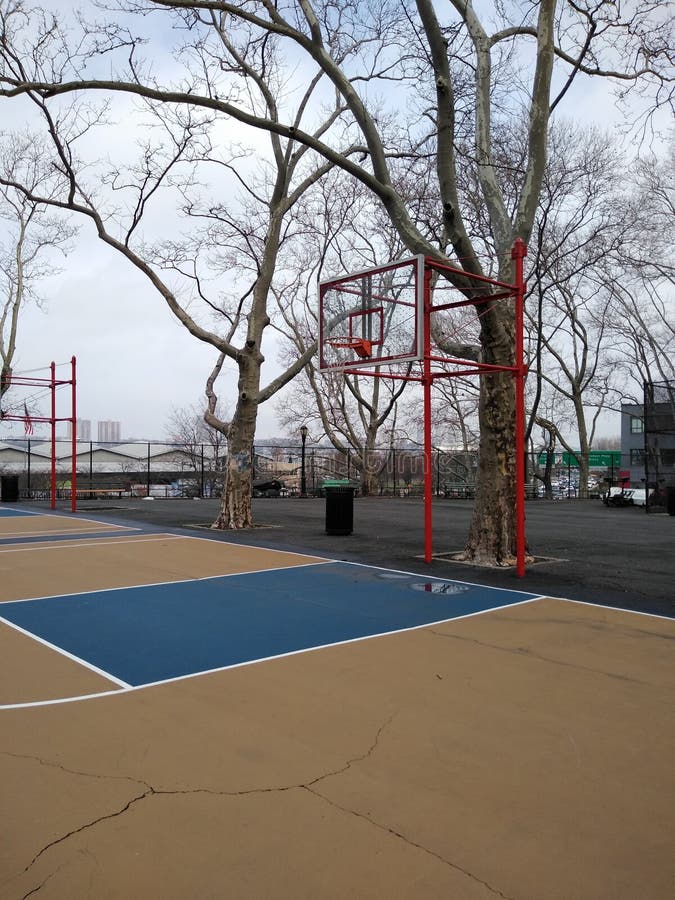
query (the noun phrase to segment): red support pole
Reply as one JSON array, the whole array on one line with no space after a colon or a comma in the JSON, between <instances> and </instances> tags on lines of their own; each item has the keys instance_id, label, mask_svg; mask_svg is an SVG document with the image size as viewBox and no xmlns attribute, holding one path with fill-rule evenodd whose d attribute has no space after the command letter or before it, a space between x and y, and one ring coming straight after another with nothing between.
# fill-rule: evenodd
<instances>
[{"instance_id":1,"label":"red support pole","mask_svg":"<svg viewBox=\"0 0 675 900\"><path fill-rule=\"evenodd\" d=\"M431 390L432 386L431 363L431 331L430 327L431 285L431 270L425 267L424 280L424 299L423 333L424 351L422 383L423 387L424 443L424 515L425 550L424 557L426 563L431 563L433 550L432 491L432 440L431 417Z\"/></svg>"},{"instance_id":2,"label":"red support pole","mask_svg":"<svg viewBox=\"0 0 675 900\"><path fill-rule=\"evenodd\" d=\"M527 369L524 359L524 298L525 294L524 269L524 259L528 250L522 239L516 238L511 255L515 265L515 294L514 298L515 334L515 433L516 475L516 573L519 578L525 575L525 421L524 388Z\"/></svg>"},{"instance_id":3,"label":"red support pole","mask_svg":"<svg viewBox=\"0 0 675 900\"><path fill-rule=\"evenodd\" d=\"M50 368L51 377L50 381L51 399L51 416L50 420L51 428L51 468L50 493L51 509L56 509L56 389L55 362L52 361Z\"/></svg>"},{"instance_id":4,"label":"red support pole","mask_svg":"<svg viewBox=\"0 0 675 900\"><path fill-rule=\"evenodd\" d=\"M72 512L77 512L77 507L76 493L77 487L77 435L76 424L77 420L76 401L76 356L71 357L71 410L72 432L71 455L71 508Z\"/></svg>"}]
</instances>

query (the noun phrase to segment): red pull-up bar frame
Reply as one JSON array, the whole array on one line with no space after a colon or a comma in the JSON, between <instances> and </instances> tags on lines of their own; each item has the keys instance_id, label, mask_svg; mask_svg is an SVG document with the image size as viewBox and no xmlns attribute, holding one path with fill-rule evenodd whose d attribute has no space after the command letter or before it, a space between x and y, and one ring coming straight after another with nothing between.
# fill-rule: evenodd
<instances>
[{"instance_id":1,"label":"red pull-up bar frame","mask_svg":"<svg viewBox=\"0 0 675 900\"><path fill-rule=\"evenodd\" d=\"M4 420L15 421L48 423L51 427L51 432L50 509L56 509L56 423L62 421L71 422L71 508L73 512L77 511L76 491L77 487L77 469L76 465L77 447L77 403L76 358L74 355L71 359L71 377L67 379L56 379L56 362L50 362L50 378L29 378L22 376L11 377L11 385L30 387L49 388L50 394L50 417L36 416L21 416L9 414L3 415ZM56 388L64 385L71 385L71 407L70 416L64 417L56 417Z\"/></svg>"}]
</instances>

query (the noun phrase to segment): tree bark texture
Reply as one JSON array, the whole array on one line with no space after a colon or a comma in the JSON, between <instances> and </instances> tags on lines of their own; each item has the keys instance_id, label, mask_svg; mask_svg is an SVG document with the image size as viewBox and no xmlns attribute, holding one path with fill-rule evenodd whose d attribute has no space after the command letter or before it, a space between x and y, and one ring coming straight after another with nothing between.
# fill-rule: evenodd
<instances>
[{"instance_id":1,"label":"tree bark texture","mask_svg":"<svg viewBox=\"0 0 675 900\"><path fill-rule=\"evenodd\" d=\"M479 418L481 423L475 505L467 544L461 558L485 565L510 566L515 564L516 557L515 410L515 380L510 373L495 373L481 376L480 381ZM512 365L514 360L514 338L513 305L510 301L499 301L481 320L481 342L485 355L485 362L500 365Z\"/></svg>"},{"instance_id":2,"label":"tree bark texture","mask_svg":"<svg viewBox=\"0 0 675 900\"><path fill-rule=\"evenodd\" d=\"M253 523L251 504L253 481L253 463L252 456L258 408L257 398L260 374L260 364L251 364L250 359L248 364L241 362L238 384L238 400L235 411L228 429L228 450L220 512L211 527L215 529L239 529L252 527Z\"/></svg>"}]
</instances>

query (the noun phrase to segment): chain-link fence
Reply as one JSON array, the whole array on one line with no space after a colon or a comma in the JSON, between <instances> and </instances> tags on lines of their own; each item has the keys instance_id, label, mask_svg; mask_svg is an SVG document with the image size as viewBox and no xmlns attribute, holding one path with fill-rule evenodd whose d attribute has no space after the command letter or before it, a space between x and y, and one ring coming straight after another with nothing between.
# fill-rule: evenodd
<instances>
[{"instance_id":1,"label":"chain-link fence","mask_svg":"<svg viewBox=\"0 0 675 900\"><path fill-rule=\"evenodd\" d=\"M104 443L78 442L76 449L77 499L148 497L200 497L219 496L222 489L225 456L218 454L209 444L173 444L162 442ZM29 499L49 499L52 456L51 442L26 439L9 441L0 445L0 475L18 475L20 496ZM56 440L56 473L57 499L71 498L71 462L72 444L70 440Z\"/></svg>"},{"instance_id":2,"label":"chain-link fence","mask_svg":"<svg viewBox=\"0 0 675 900\"><path fill-rule=\"evenodd\" d=\"M151 496L159 498L221 496L226 462L226 449L209 445L160 442L97 443L80 441L77 445L77 499L119 499ZM253 496L297 496L303 493L322 497L325 481L343 480L351 483L361 494L375 496L422 497L424 489L424 457L421 447L413 445L376 447L366 453L342 452L325 445L261 442L253 446ZM626 486L637 489L636 502L646 491L647 482L642 470L643 456L659 462L648 470L651 493L673 469L671 456L660 438L657 451L590 451L587 484L582 486L579 455L548 450L527 455L527 499L545 498L559 500L606 498ZM21 498L48 499L51 467L51 443L32 439L17 439L0 444L0 475L18 475ZM436 448L432 452L432 491L437 498L468 499L474 498L478 451ZM71 494L71 441L59 440L56 445L57 496L67 500ZM644 438L656 447L658 432L651 427L662 419L648 419Z\"/></svg>"},{"instance_id":3,"label":"chain-link fence","mask_svg":"<svg viewBox=\"0 0 675 900\"><path fill-rule=\"evenodd\" d=\"M623 488L628 488L636 478L631 473L631 452L617 450L589 451L585 460L580 452L542 450L528 455L529 490L530 496L550 499L606 499ZM638 489L643 488L641 470L638 479Z\"/></svg>"},{"instance_id":4,"label":"chain-link fence","mask_svg":"<svg viewBox=\"0 0 675 900\"><path fill-rule=\"evenodd\" d=\"M221 494L227 453L208 444L187 444L160 442L134 442L110 443L78 442L76 449L77 499L120 499L134 497L213 497ZM424 460L421 448L415 446L375 448L361 455L338 451L329 446L261 443L254 446L252 455L254 496L292 496L301 494L304 485L306 494L321 497L325 481L348 480L362 493L380 496L422 496L424 483ZM18 475L21 498L49 499L52 445L47 440L15 439L0 445L0 475ZM435 449L432 458L432 484L437 497L473 498L477 460L476 452ZM57 496L64 500L71 497L71 440L57 440L56 445L56 470Z\"/></svg>"},{"instance_id":5,"label":"chain-link fence","mask_svg":"<svg viewBox=\"0 0 675 900\"><path fill-rule=\"evenodd\" d=\"M422 496L424 489L424 454L420 447L377 447L362 454L343 452L324 446L308 446L303 453L302 445L256 446L254 457L254 492L256 484L263 493L265 485L273 481L283 482L283 493L292 495L301 493L304 473L305 492L314 496L322 496L324 481L337 480L348 480L363 494L379 496ZM435 496L470 498L474 495L477 454L473 451L454 451L435 449L432 455L432 483Z\"/></svg>"}]
</instances>

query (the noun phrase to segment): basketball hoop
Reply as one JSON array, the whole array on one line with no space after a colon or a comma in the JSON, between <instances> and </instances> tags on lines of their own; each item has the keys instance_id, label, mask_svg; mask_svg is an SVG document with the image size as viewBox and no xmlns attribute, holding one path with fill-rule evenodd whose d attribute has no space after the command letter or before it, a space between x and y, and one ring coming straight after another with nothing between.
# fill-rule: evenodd
<instances>
[{"instance_id":1,"label":"basketball hoop","mask_svg":"<svg viewBox=\"0 0 675 900\"><path fill-rule=\"evenodd\" d=\"M351 349L360 359L369 359L372 355L372 351L373 341L364 339L331 339L326 342L334 348L338 349L343 348Z\"/></svg>"},{"instance_id":2,"label":"basketball hoop","mask_svg":"<svg viewBox=\"0 0 675 900\"><path fill-rule=\"evenodd\" d=\"M383 265L319 282L319 371L420 383L423 394L424 452L425 562L432 561L432 487L431 388L436 379L486 375L499 372L512 374L515 384L515 474L516 573L519 577L525 574L525 498L524 383L527 371L523 346L523 316L525 287L523 261L527 251L523 240L517 239L510 254L514 262L514 283L505 282L459 269L420 254ZM512 364L498 364L459 355L455 359L432 344L431 316L472 306L480 317L493 301L513 300L515 335ZM449 301L437 302L437 293L444 288L454 292ZM463 286L461 291L454 282L458 280Z\"/></svg>"}]
</instances>

